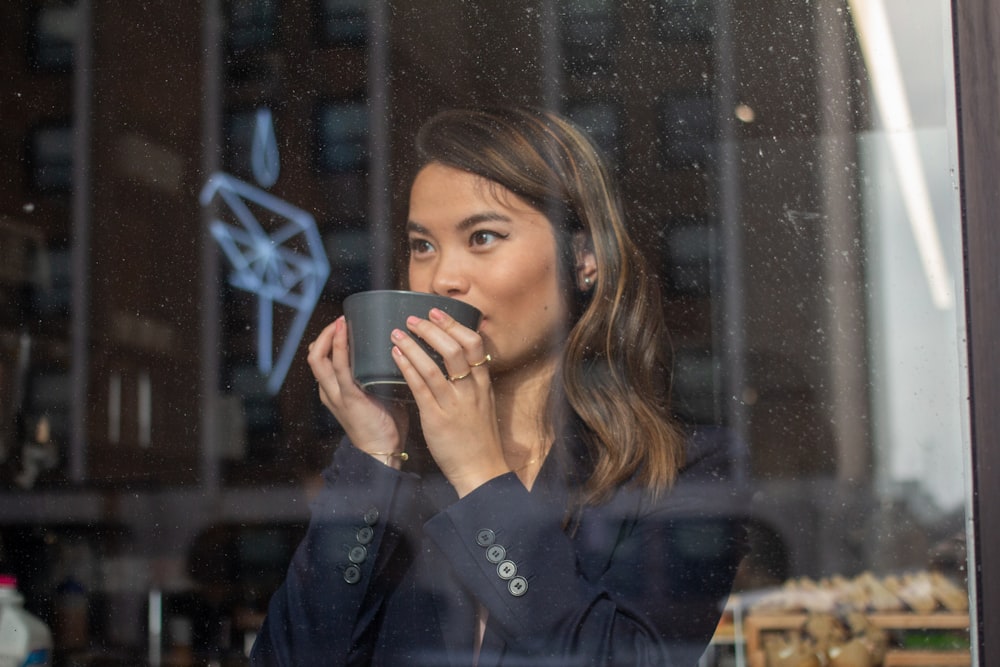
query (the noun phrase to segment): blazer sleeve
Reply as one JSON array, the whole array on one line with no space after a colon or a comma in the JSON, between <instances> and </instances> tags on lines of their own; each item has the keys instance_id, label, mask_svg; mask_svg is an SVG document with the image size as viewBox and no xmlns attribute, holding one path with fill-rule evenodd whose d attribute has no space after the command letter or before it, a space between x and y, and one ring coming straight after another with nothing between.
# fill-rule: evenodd
<instances>
[{"instance_id":1,"label":"blazer sleeve","mask_svg":"<svg viewBox=\"0 0 1000 667\"><path fill-rule=\"evenodd\" d=\"M489 627L499 636L495 646L486 637L479 665L610 665L647 666L694 665L711 638L744 551L739 533L724 536L712 521L676 517L669 501L646 502L640 493L621 493L611 502L584 515L578 534L570 538L563 529L563 515L527 491L513 473L492 480L428 521L424 529L452 564L453 570L489 613ZM696 551L694 559L685 557L685 552Z\"/></svg>"},{"instance_id":2,"label":"blazer sleeve","mask_svg":"<svg viewBox=\"0 0 1000 667\"><path fill-rule=\"evenodd\" d=\"M264 623L250 655L251 665L286 666L330 664L339 665L368 664L384 600L396 583L395 574L403 570L398 561L409 561L414 547L411 526L420 524L415 502L418 477L387 467L344 441L336 450L331 466L323 472L324 486L311 505L311 519L305 537L296 550L283 583L271 599Z\"/></svg>"}]
</instances>

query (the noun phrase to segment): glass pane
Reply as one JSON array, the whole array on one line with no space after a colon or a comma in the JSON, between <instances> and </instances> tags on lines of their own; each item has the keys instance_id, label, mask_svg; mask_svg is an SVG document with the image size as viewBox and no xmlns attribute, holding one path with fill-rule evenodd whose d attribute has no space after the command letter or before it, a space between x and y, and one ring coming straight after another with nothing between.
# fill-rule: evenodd
<instances>
[{"instance_id":1,"label":"glass pane","mask_svg":"<svg viewBox=\"0 0 1000 667\"><path fill-rule=\"evenodd\" d=\"M72 128L67 125L47 125L35 129L30 138L31 144L30 164L31 168L32 184L35 190L45 192L68 192L72 184Z\"/></svg>"},{"instance_id":2,"label":"glass pane","mask_svg":"<svg viewBox=\"0 0 1000 667\"><path fill-rule=\"evenodd\" d=\"M0 7L3 111L0 224L0 574L14 574L25 607L52 630L53 665L241 665L258 638L345 664L528 664L573 664L573 658L638 665L637 646L656 664L763 667L796 664L976 664L969 604L971 554L962 246L953 101L951 7L946 0L663 0L647 3L594 0L469 1L210 0L181 12L131 2L39 0ZM444 293L477 306L486 315L459 355L417 356L439 395L484 386L483 413L455 404L436 414L407 388L390 415L376 390L364 395L341 365L355 408L339 405L308 363L310 344L327 344L351 294L393 288ZM589 137L620 192L622 230L604 184L546 190L600 172L573 133L511 141L497 121L478 134L426 122L442 110L509 106L558 112ZM656 466L678 473L673 445L688 458L675 484L653 493ZM392 424L384 448L362 440L359 424ZM486 477L469 488L449 464L459 459ZM442 455L443 425L456 428L464 446ZM613 262L626 232L638 249L629 262ZM587 322L606 322L610 312L622 317L589 339ZM387 337L369 342L384 353L407 344ZM613 483L589 496L605 462ZM517 152L537 140L541 161ZM628 439L641 424L656 426L646 438ZM680 440L663 436L668 412Z\"/></svg>"},{"instance_id":3,"label":"glass pane","mask_svg":"<svg viewBox=\"0 0 1000 667\"><path fill-rule=\"evenodd\" d=\"M35 68L40 70L61 71L68 71L72 68L74 44L78 36L79 17L76 3L63 0L55 0L48 2L39 2L33 7L28 38L31 44L30 59Z\"/></svg>"},{"instance_id":4,"label":"glass pane","mask_svg":"<svg viewBox=\"0 0 1000 667\"><path fill-rule=\"evenodd\" d=\"M227 33L229 47L235 52L264 47L271 45L276 37L278 21L279 3L275 0L230 0L227 4Z\"/></svg>"},{"instance_id":5,"label":"glass pane","mask_svg":"<svg viewBox=\"0 0 1000 667\"><path fill-rule=\"evenodd\" d=\"M364 42L367 32L367 20L366 3L361 0L317 0L318 14L318 32L321 41L332 44L358 45Z\"/></svg>"},{"instance_id":6,"label":"glass pane","mask_svg":"<svg viewBox=\"0 0 1000 667\"><path fill-rule=\"evenodd\" d=\"M367 157L368 112L366 104L362 102L330 102L320 106L317 116L317 164L322 171L336 172L363 171Z\"/></svg>"}]
</instances>

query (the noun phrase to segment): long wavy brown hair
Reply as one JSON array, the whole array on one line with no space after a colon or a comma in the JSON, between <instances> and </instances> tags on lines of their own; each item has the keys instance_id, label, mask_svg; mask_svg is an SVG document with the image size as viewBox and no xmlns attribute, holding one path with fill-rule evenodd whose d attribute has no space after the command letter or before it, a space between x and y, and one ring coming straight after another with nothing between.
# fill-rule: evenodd
<instances>
[{"instance_id":1,"label":"long wavy brown hair","mask_svg":"<svg viewBox=\"0 0 1000 667\"><path fill-rule=\"evenodd\" d=\"M419 164L439 163L472 173L501 186L547 216L556 233L563 282L571 305L571 322L558 370L549 393L548 413L554 420L566 405L583 427L581 435L589 450L590 472L583 489L583 503L600 503L621 485L631 481L658 493L671 485L683 461L682 438L669 413L669 374L665 352L666 333L658 285L626 227L619 192L597 148L585 133L560 115L539 109L518 107L483 110L453 110L440 113L425 123L416 137ZM584 237L592 248L598 269L592 290L582 292L574 286L576 252L572 246L574 238Z\"/></svg>"}]
</instances>

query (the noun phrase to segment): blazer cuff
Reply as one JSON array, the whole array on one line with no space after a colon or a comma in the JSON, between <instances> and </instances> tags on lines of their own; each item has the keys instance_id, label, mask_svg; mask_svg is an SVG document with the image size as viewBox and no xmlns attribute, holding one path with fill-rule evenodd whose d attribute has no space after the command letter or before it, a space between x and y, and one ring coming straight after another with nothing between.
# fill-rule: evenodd
<instances>
[{"instance_id":1,"label":"blazer cuff","mask_svg":"<svg viewBox=\"0 0 1000 667\"><path fill-rule=\"evenodd\" d=\"M491 623L496 622L513 636L526 640L532 635L545 639L561 622L567 620L595 594L578 574L572 544L562 529L563 511L532 496L513 472L489 481L433 517L425 525L425 531L450 561L457 576L489 610Z\"/></svg>"}]
</instances>

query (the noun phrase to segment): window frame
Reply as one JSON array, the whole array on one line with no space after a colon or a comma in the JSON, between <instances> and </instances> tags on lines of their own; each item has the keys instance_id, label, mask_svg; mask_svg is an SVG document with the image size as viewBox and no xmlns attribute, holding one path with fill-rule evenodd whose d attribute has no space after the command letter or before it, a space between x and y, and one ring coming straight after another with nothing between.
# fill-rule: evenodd
<instances>
[{"instance_id":1,"label":"window frame","mask_svg":"<svg viewBox=\"0 0 1000 667\"><path fill-rule=\"evenodd\" d=\"M953 0L952 7L960 196L964 239L969 405L970 415L973 539L970 563L975 573L974 607L979 665L1000 664L1000 565L1000 489L996 483L996 472L1000 467L1000 362L995 345L1000 335L1000 307L995 288L996 258L1000 253L1000 241L995 216L1000 207L1000 190L996 185L996 171L1000 164L1000 139L994 123L996 109L1000 104L1000 89L995 74L1000 68L1000 55L994 47L1000 40L1000 7L990 0Z\"/></svg>"}]
</instances>

